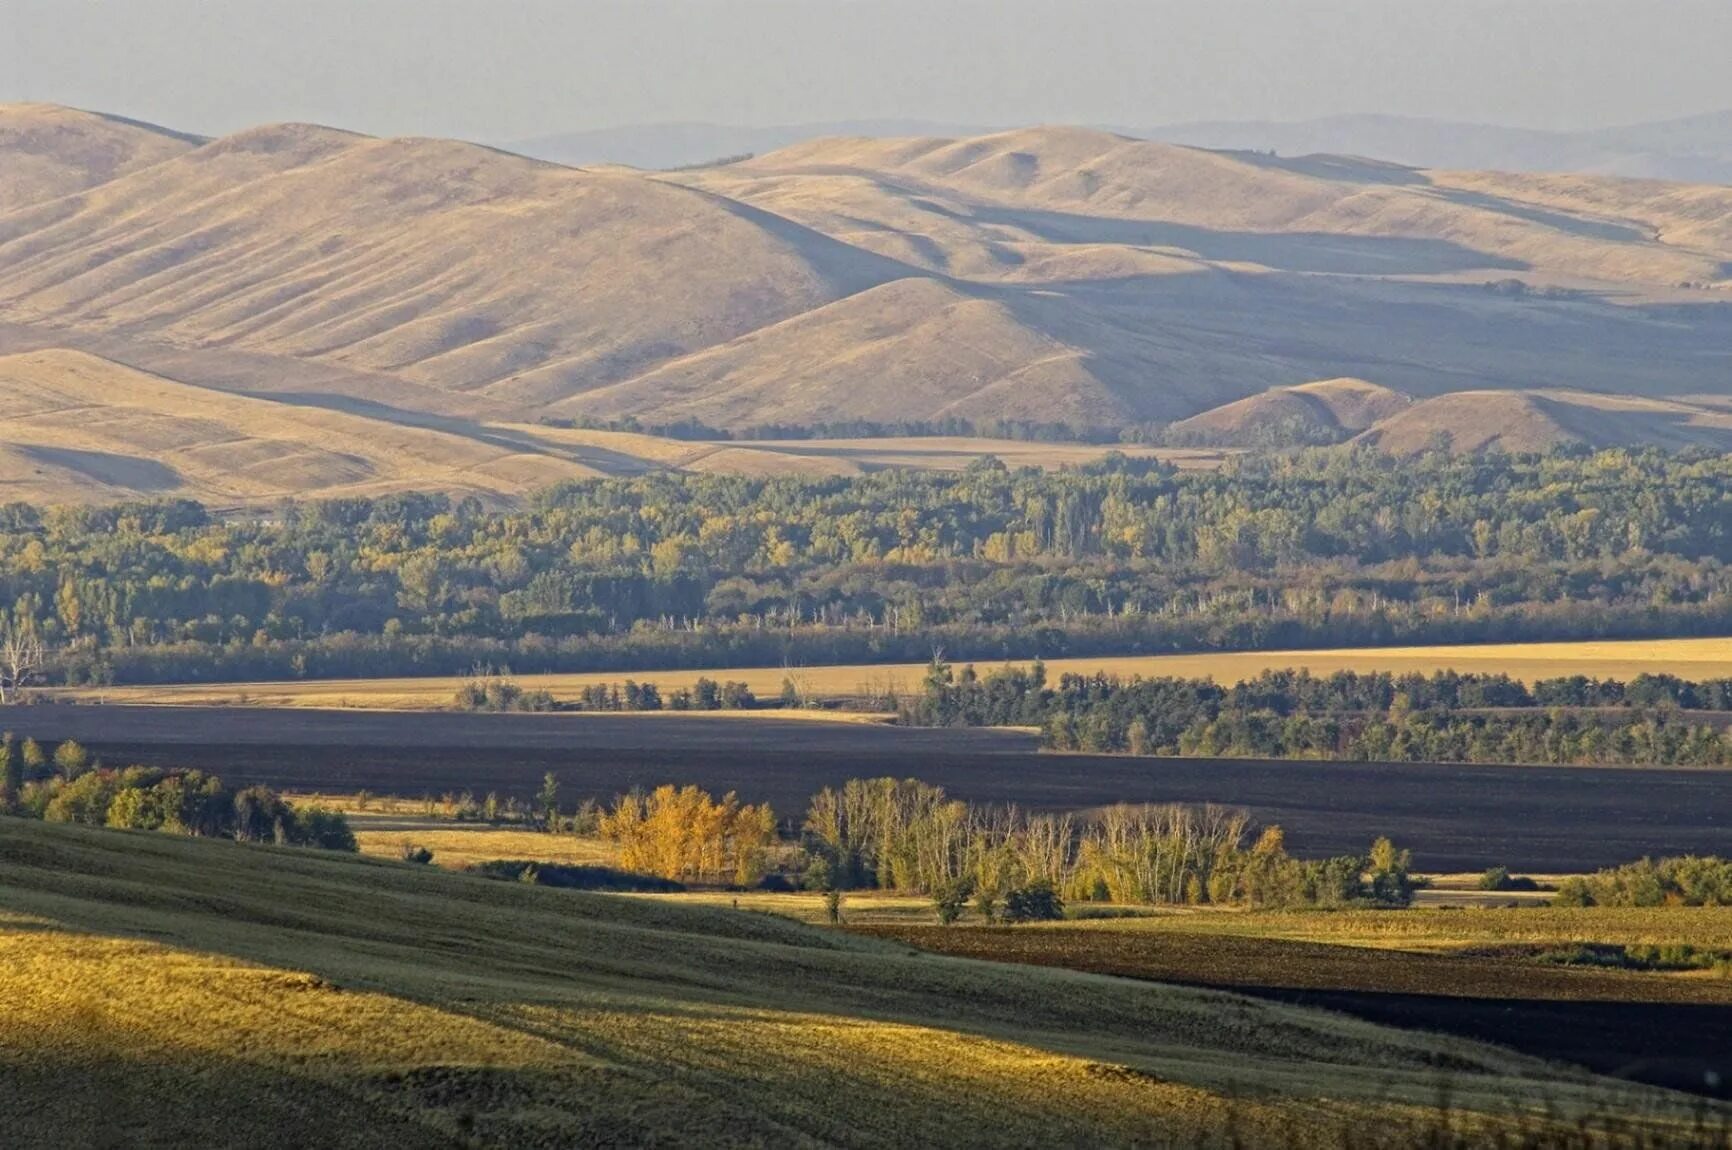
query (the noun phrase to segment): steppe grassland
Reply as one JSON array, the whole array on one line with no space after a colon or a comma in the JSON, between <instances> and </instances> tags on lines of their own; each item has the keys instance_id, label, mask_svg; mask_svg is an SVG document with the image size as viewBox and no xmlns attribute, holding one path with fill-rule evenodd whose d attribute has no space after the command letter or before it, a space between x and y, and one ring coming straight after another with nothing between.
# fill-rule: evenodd
<instances>
[{"instance_id":1,"label":"steppe grassland","mask_svg":"<svg viewBox=\"0 0 1732 1150\"><path fill-rule=\"evenodd\" d=\"M1677 639L1243 652L1213 652L1177 655L1084 657L1046 660L1049 680L1064 674L1204 677L1230 684L1272 669L1306 668L1319 675L1341 670L1431 673L1438 670L1507 674L1525 681L1578 674L1627 680L1641 673L1669 673L1693 680L1732 676L1732 638ZM448 707L462 679L452 677L288 682L139 686L67 689L56 694L84 702L393 709ZM627 679L655 683L664 695L690 686L700 677L744 681L760 698L775 698L788 678L810 699L841 699L917 690L925 668L917 663L789 668L771 667L677 671L630 671L517 676L523 688L547 690L558 700L574 700L584 687ZM830 719L834 712L773 711L778 719L804 713ZM1000 664L983 661L977 665L983 673Z\"/></svg>"},{"instance_id":2,"label":"steppe grassland","mask_svg":"<svg viewBox=\"0 0 1732 1150\"><path fill-rule=\"evenodd\" d=\"M1543 1098L1566 1114L1618 1104L1643 1112L1677 1104L1662 1093L1607 1084L1493 1048L1230 997L1063 972L952 961L772 918L500 883L354 857L10 821L0 844L0 954L13 974L0 1016L0 1065L27 1089L0 1094L0 1120L20 1139L81 1130L98 1139L182 1144L226 1137L244 1120L256 1145L509 1145L535 1141L696 1139L718 1144L841 1138L860 1144L903 1144L913 1135L959 1145L1192 1141L1233 1128L1247 1141L1339 1145L1344 1125L1424 1119L1446 1064L1457 1112L1493 1111ZM53 1091L57 1107L35 1105L36 1087Z\"/></svg>"}]
</instances>

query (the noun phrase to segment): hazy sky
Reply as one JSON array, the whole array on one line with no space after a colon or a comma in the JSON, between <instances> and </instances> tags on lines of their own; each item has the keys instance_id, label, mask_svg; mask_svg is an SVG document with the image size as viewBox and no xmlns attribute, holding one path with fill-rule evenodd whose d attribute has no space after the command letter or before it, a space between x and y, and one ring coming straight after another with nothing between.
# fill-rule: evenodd
<instances>
[{"instance_id":1,"label":"hazy sky","mask_svg":"<svg viewBox=\"0 0 1732 1150\"><path fill-rule=\"evenodd\" d=\"M1374 111L1541 127L1585 127L1732 109L1732 0L612 0L0 0L0 100L45 100L114 112L210 134L278 120L312 120L379 134L431 134L500 141L575 129L674 120L760 125L840 119L909 118L988 124L1067 122L1142 126L1198 119L1298 119L1343 112Z\"/></svg>"}]
</instances>

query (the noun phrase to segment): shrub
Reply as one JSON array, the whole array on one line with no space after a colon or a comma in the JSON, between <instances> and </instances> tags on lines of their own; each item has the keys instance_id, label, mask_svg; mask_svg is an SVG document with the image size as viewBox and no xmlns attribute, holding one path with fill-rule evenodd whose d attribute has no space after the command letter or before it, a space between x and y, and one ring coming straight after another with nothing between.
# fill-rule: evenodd
<instances>
[{"instance_id":1,"label":"shrub","mask_svg":"<svg viewBox=\"0 0 1732 1150\"><path fill-rule=\"evenodd\" d=\"M400 858L403 862L419 865L429 865L433 860L434 856L432 851L418 844L404 841L400 849Z\"/></svg>"},{"instance_id":2,"label":"shrub","mask_svg":"<svg viewBox=\"0 0 1732 1150\"><path fill-rule=\"evenodd\" d=\"M971 879L963 878L946 883L933 893L933 900L939 922L944 925L951 925L961 917L973 892L973 883Z\"/></svg>"},{"instance_id":3,"label":"shrub","mask_svg":"<svg viewBox=\"0 0 1732 1150\"><path fill-rule=\"evenodd\" d=\"M1036 880L1024 886L1013 889L1006 894L1004 902L1003 921L1010 923L1058 920L1064 918L1064 908L1062 900L1051 884L1045 880Z\"/></svg>"},{"instance_id":4,"label":"shrub","mask_svg":"<svg viewBox=\"0 0 1732 1150\"><path fill-rule=\"evenodd\" d=\"M358 852L358 844L345 818L341 813L315 806L304 808L290 808L287 823L287 840L289 845L308 846L321 849L354 852Z\"/></svg>"},{"instance_id":5,"label":"shrub","mask_svg":"<svg viewBox=\"0 0 1732 1150\"><path fill-rule=\"evenodd\" d=\"M1477 884L1479 890L1491 892L1536 891L1540 889L1539 884L1530 877L1512 875L1507 867L1497 866L1488 869L1480 878Z\"/></svg>"}]
</instances>

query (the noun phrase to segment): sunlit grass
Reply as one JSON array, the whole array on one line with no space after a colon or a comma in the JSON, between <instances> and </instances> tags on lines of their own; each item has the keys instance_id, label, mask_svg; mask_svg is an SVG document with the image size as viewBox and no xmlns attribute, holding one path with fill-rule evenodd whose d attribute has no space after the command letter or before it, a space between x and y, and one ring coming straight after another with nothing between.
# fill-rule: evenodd
<instances>
[{"instance_id":1,"label":"sunlit grass","mask_svg":"<svg viewBox=\"0 0 1732 1150\"><path fill-rule=\"evenodd\" d=\"M1475 1043L1398 1032L1286 1007L1070 972L954 961L777 918L716 908L726 896L664 900L582 895L357 857L0 820L0 951L9 990L0 999L0 1122L39 1141L204 1144L232 1140L236 1113L262 1116L249 1145L497 1145L674 1142L1013 1145L1190 1143L1231 1123L1254 1141L1335 1146L1347 1122L1374 1129L1435 1099L1442 1066L1461 1110L1497 1110L1547 1099L1569 1112L1606 1106L1613 1086ZM1641 1111L1665 1104L1662 1094L1631 1088L1626 1098Z\"/></svg>"}]
</instances>

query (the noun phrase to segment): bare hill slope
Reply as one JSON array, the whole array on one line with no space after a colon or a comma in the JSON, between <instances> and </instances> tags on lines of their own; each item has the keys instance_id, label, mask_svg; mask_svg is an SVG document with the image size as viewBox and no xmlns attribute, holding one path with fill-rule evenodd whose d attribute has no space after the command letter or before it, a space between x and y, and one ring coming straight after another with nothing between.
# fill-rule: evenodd
<instances>
[{"instance_id":1,"label":"bare hill slope","mask_svg":"<svg viewBox=\"0 0 1732 1150\"><path fill-rule=\"evenodd\" d=\"M196 138L140 122L48 104L0 104L0 212L69 195L184 153L202 142Z\"/></svg>"},{"instance_id":2,"label":"bare hill slope","mask_svg":"<svg viewBox=\"0 0 1732 1150\"><path fill-rule=\"evenodd\" d=\"M504 499L564 479L597 475L599 470L497 437L472 438L312 407L296 406L194 387L79 352L50 350L0 358L0 501L60 502L151 496L189 497L220 504L261 502L292 495L378 494L397 489L436 489Z\"/></svg>"},{"instance_id":3,"label":"bare hill slope","mask_svg":"<svg viewBox=\"0 0 1732 1150\"><path fill-rule=\"evenodd\" d=\"M455 142L374 139L288 124L229 137L85 194L0 217L0 299L15 321L142 331L183 343L229 346L330 361L453 389L494 389L510 399L532 402L553 399L775 322L900 274L894 264L729 200L631 175L580 172Z\"/></svg>"},{"instance_id":4,"label":"bare hill slope","mask_svg":"<svg viewBox=\"0 0 1732 1150\"><path fill-rule=\"evenodd\" d=\"M80 348L205 388L448 434L456 423L532 426L537 416L702 420L723 425L1007 417L1104 425L1185 419L1249 398L1250 406L1208 416L1215 424L1297 419L1350 434L1367 425L1315 389L1263 394L1318 380L1362 378L1422 399L1464 391L1633 393L1668 402L1732 394L1732 202L1725 188L1586 177L1427 171L1361 158L1211 152L1076 128L1033 128L978 137L814 140L741 163L676 173L572 169L452 141L376 139L313 125L275 125L204 143L86 113L0 108L0 123L63 119L77 131L0 138L0 173L26 172L40 199L0 199L0 351ZM1670 443L1674 424L1634 421Z\"/></svg>"},{"instance_id":5,"label":"bare hill slope","mask_svg":"<svg viewBox=\"0 0 1732 1150\"><path fill-rule=\"evenodd\" d=\"M1548 390L1523 393L1503 391L1470 391L1439 396L1414 405L1370 427L1359 440L1396 454L1412 454L1443 440L1455 451L1470 452L1493 448L1509 452L1543 451L1563 443L1579 443L1598 448L1645 445L1679 448L1694 446L1732 452L1732 411L1684 402Z\"/></svg>"},{"instance_id":6,"label":"bare hill slope","mask_svg":"<svg viewBox=\"0 0 1732 1150\"><path fill-rule=\"evenodd\" d=\"M1232 446L1280 446L1298 443L1325 443L1347 438L1399 413L1413 401L1406 395L1364 380L1343 378L1273 389L1205 412L1173 424L1169 430L1178 439Z\"/></svg>"}]
</instances>

